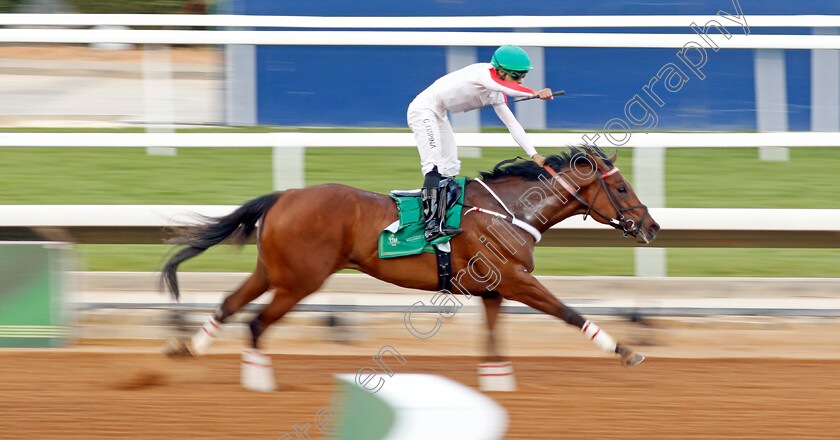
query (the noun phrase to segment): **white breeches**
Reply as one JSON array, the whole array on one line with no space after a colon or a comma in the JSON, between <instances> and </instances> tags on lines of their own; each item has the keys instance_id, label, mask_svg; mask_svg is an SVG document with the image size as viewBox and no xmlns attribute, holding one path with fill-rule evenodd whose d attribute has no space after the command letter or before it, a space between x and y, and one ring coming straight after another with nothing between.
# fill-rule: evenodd
<instances>
[{"instance_id":1,"label":"white breeches","mask_svg":"<svg viewBox=\"0 0 840 440\"><path fill-rule=\"evenodd\" d=\"M425 175L437 166L438 172L444 177L456 177L460 171L461 163L458 159L457 148L453 131L446 114L442 119L433 110L411 106L408 110L407 119L409 127L414 133L421 160L422 172Z\"/></svg>"}]
</instances>

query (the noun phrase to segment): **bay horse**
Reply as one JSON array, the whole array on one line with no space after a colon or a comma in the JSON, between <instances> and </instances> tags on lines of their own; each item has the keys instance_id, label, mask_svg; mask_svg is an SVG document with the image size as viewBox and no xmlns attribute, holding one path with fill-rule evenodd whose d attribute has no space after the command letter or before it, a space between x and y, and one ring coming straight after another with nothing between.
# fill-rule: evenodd
<instances>
[{"instance_id":1,"label":"bay horse","mask_svg":"<svg viewBox=\"0 0 840 440\"><path fill-rule=\"evenodd\" d=\"M182 230L170 243L186 246L171 257L162 270L162 277L176 301L180 297L176 273L179 264L222 242L243 243L257 232L258 260L252 275L234 292L227 296L202 329L189 341L170 340L163 350L168 355L203 355L226 319L268 290L274 289L274 297L249 324L252 349L243 351L243 386L264 392L274 390L270 359L259 351L261 334L308 295L316 291L329 276L341 269L354 269L398 286L433 291L439 288L436 255L429 253L386 259L379 258L377 243L380 232L398 218L397 205L389 196L338 184L325 184L264 195L246 203L229 215L218 218L207 218L199 225ZM451 265L458 274L451 279L458 293L481 296L485 309L488 334L486 349L488 360L500 360L494 330L503 299L518 301L576 327L604 351L617 355L624 365L635 365L645 358L624 344L619 344L597 325L564 304L531 274L534 268L533 249L541 234L557 223L579 213L615 228L645 245L653 240L659 227L614 164L616 156L609 157L598 147L582 146L548 157L543 168L530 160L511 164L511 160L501 162L491 172L482 172L480 179L466 181L462 233L451 239ZM253 380L245 379L245 365L265 366L272 377Z\"/></svg>"}]
</instances>

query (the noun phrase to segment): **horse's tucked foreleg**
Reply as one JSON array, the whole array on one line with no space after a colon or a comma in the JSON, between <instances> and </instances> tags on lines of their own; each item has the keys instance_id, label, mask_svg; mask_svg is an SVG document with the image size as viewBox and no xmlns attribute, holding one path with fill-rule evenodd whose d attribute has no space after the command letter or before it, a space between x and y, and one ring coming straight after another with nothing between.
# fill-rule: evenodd
<instances>
[{"instance_id":1,"label":"horse's tucked foreleg","mask_svg":"<svg viewBox=\"0 0 840 440\"><path fill-rule=\"evenodd\" d=\"M645 358L640 354L636 353L630 348L617 343L610 335L596 324L584 318L573 309L565 305L532 276L528 276L518 287L517 292L510 292L505 295L507 299L519 301L545 313L555 316L576 327L597 346L609 354L619 354L624 365L634 365L639 363Z\"/></svg>"}]
</instances>

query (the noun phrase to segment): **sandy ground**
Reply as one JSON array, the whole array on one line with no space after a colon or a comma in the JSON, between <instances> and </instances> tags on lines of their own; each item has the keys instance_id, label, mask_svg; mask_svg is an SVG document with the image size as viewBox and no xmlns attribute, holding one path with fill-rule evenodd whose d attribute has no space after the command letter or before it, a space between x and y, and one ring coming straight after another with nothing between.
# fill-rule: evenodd
<instances>
[{"instance_id":1,"label":"sandy ground","mask_svg":"<svg viewBox=\"0 0 840 440\"><path fill-rule=\"evenodd\" d=\"M370 357L274 355L279 392L268 394L248 392L239 387L239 361L237 355L212 355L202 359L172 360L153 354L82 353L67 351L0 352L0 437L6 439L275 439L293 431L293 426L309 423L335 392L334 373L354 372L371 363ZM715 359L704 360L653 358L634 368L622 368L614 359L525 357L514 360L519 390L513 393L487 393L510 412L509 439L836 439L840 428L840 361L820 360ZM475 371L478 358L465 357L410 356L396 371L440 374L473 387L478 386Z\"/></svg>"},{"instance_id":2,"label":"sandy ground","mask_svg":"<svg viewBox=\"0 0 840 440\"><path fill-rule=\"evenodd\" d=\"M839 320L759 317L656 318L640 324L603 316L597 321L619 339L632 344L649 358L638 367L622 367L615 358L604 355L572 329L550 318L503 316L499 332L504 353L513 358L519 390L512 393L487 393L507 410L511 419L507 439L837 439L840 429L840 379ZM483 344L482 323L478 316L465 315L445 324L431 340L414 339L392 315L355 323L336 333L307 315L294 317L278 326L265 344L273 359L280 391L270 394L253 393L240 388L238 326L226 326L226 338L214 345L209 356L199 359L172 360L156 353L161 340L84 339L69 349L0 349L0 439L277 439L312 420L336 392L335 373L353 373L373 364L371 358L383 345L390 345L407 359L406 365L393 365L396 373L437 373L475 388ZM329 341L335 335L350 336L346 342ZM417 326L431 324L418 319Z\"/></svg>"}]
</instances>

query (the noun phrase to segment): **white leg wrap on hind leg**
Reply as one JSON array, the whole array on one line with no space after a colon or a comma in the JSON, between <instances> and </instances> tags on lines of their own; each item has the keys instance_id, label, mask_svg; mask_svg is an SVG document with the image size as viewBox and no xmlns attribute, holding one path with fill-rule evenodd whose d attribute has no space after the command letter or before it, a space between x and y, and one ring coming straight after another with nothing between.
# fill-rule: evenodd
<instances>
[{"instance_id":1,"label":"white leg wrap on hind leg","mask_svg":"<svg viewBox=\"0 0 840 440\"><path fill-rule=\"evenodd\" d=\"M504 362L487 362L479 364L479 388L483 391L498 391L509 392L516 391L516 382L511 361Z\"/></svg>"},{"instance_id":2,"label":"white leg wrap on hind leg","mask_svg":"<svg viewBox=\"0 0 840 440\"><path fill-rule=\"evenodd\" d=\"M269 356L256 349L247 349L243 348L242 356L241 375L241 382L244 387L249 390L263 392L272 392L276 390L276 385L271 360Z\"/></svg>"},{"instance_id":3,"label":"white leg wrap on hind leg","mask_svg":"<svg viewBox=\"0 0 840 440\"><path fill-rule=\"evenodd\" d=\"M191 341L190 352L196 356L204 355L220 331L220 324L214 317L210 317L208 321L204 325L193 337Z\"/></svg>"},{"instance_id":4,"label":"white leg wrap on hind leg","mask_svg":"<svg viewBox=\"0 0 840 440\"><path fill-rule=\"evenodd\" d=\"M611 354L615 354L616 344L614 339L604 331L596 324L587 320L581 329L582 333L600 348L606 352Z\"/></svg>"}]
</instances>

